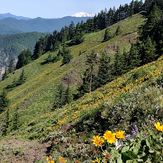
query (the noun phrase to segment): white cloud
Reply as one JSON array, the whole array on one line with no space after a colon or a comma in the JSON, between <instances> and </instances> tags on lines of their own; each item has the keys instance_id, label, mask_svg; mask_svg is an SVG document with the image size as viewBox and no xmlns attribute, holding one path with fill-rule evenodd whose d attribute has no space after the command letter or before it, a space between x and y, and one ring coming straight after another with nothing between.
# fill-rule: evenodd
<instances>
[{"instance_id":1,"label":"white cloud","mask_svg":"<svg viewBox=\"0 0 163 163\"><path fill-rule=\"evenodd\" d=\"M78 17L93 17L94 15L95 14L84 12L78 12L74 14L71 16Z\"/></svg>"}]
</instances>

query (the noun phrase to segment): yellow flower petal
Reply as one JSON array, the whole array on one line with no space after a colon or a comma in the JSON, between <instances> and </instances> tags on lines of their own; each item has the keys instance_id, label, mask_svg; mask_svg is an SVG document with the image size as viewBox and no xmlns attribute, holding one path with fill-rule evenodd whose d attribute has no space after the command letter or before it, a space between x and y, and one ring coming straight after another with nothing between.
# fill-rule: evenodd
<instances>
[{"instance_id":1,"label":"yellow flower petal","mask_svg":"<svg viewBox=\"0 0 163 163\"><path fill-rule=\"evenodd\" d=\"M116 132L116 138L121 139L125 139L125 132L121 130L120 130Z\"/></svg>"},{"instance_id":2,"label":"yellow flower petal","mask_svg":"<svg viewBox=\"0 0 163 163\"><path fill-rule=\"evenodd\" d=\"M104 134L104 136L103 136L106 141L111 144L115 143L116 140L115 133L111 133L113 132L107 130Z\"/></svg>"},{"instance_id":3,"label":"yellow flower petal","mask_svg":"<svg viewBox=\"0 0 163 163\"><path fill-rule=\"evenodd\" d=\"M59 158L59 163L66 163L68 161L64 159L66 158L60 157Z\"/></svg>"},{"instance_id":4,"label":"yellow flower petal","mask_svg":"<svg viewBox=\"0 0 163 163\"><path fill-rule=\"evenodd\" d=\"M163 125L160 124L160 122L158 122L154 124L155 128L159 131L163 132Z\"/></svg>"},{"instance_id":5,"label":"yellow flower petal","mask_svg":"<svg viewBox=\"0 0 163 163\"><path fill-rule=\"evenodd\" d=\"M102 146L104 142L103 138L102 138L99 136L93 136L92 141L94 145L98 147Z\"/></svg>"}]
</instances>

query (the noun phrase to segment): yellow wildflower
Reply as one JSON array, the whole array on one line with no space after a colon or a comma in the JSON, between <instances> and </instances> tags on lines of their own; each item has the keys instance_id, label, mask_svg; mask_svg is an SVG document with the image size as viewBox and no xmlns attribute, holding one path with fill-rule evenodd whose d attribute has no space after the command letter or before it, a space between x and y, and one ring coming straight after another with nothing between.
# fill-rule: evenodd
<instances>
[{"instance_id":1,"label":"yellow wildflower","mask_svg":"<svg viewBox=\"0 0 163 163\"><path fill-rule=\"evenodd\" d=\"M47 162L50 163L55 163L52 157L50 156L48 157L47 158Z\"/></svg>"},{"instance_id":2,"label":"yellow wildflower","mask_svg":"<svg viewBox=\"0 0 163 163\"><path fill-rule=\"evenodd\" d=\"M125 137L125 132L121 130L120 130L116 132L116 138L120 139L124 139Z\"/></svg>"},{"instance_id":3,"label":"yellow wildflower","mask_svg":"<svg viewBox=\"0 0 163 163\"><path fill-rule=\"evenodd\" d=\"M66 158L60 157L59 158L59 163L66 163L68 161L64 159Z\"/></svg>"},{"instance_id":4,"label":"yellow wildflower","mask_svg":"<svg viewBox=\"0 0 163 163\"><path fill-rule=\"evenodd\" d=\"M97 160L93 160L92 163L100 163L100 159L98 158L95 159Z\"/></svg>"},{"instance_id":5,"label":"yellow wildflower","mask_svg":"<svg viewBox=\"0 0 163 163\"><path fill-rule=\"evenodd\" d=\"M111 133L113 132L107 130L104 134L103 136L106 141L111 144L115 143L116 140L115 133Z\"/></svg>"},{"instance_id":6,"label":"yellow wildflower","mask_svg":"<svg viewBox=\"0 0 163 163\"><path fill-rule=\"evenodd\" d=\"M102 138L99 136L93 136L92 141L94 145L98 147L102 146L104 142L103 138Z\"/></svg>"},{"instance_id":7,"label":"yellow wildflower","mask_svg":"<svg viewBox=\"0 0 163 163\"><path fill-rule=\"evenodd\" d=\"M47 163L55 163L54 160L52 160Z\"/></svg>"},{"instance_id":8,"label":"yellow wildflower","mask_svg":"<svg viewBox=\"0 0 163 163\"><path fill-rule=\"evenodd\" d=\"M161 123L159 122L155 123L154 125L158 131L162 131L163 133L163 125L159 124Z\"/></svg>"}]
</instances>

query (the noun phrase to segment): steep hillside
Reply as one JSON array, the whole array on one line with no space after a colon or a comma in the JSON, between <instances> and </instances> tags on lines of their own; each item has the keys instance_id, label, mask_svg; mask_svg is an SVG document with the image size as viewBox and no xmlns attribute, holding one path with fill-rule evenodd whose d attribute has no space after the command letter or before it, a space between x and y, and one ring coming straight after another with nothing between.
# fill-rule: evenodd
<instances>
[{"instance_id":1,"label":"steep hillside","mask_svg":"<svg viewBox=\"0 0 163 163\"><path fill-rule=\"evenodd\" d=\"M24 123L18 131L11 133L9 137L11 146L10 149L6 149L7 142L4 140L1 141L1 150L3 147L2 157L0 158L4 159L6 150L10 151L8 159L14 158L12 151L22 152L23 158L27 158L28 152L25 150L31 145L31 149L38 148L37 158L42 160L44 157L42 150L47 152L48 148L53 148L51 151L55 157L64 156L70 159L74 159L87 160L91 159L92 154L92 149L89 141L92 135L97 132L100 132L108 128L116 130L120 128L125 130L127 133L128 129L127 115L134 106L143 108L142 113L146 116L144 113L151 111L152 115L155 108L160 109L162 108L162 96L163 92L162 88L156 86L163 73L163 58L161 58L157 61L133 70L96 91L91 94L86 95L81 99L53 112L48 110L48 108L44 108L44 110L38 110L29 108L29 110L22 108L19 109L19 114L21 123ZM40 145L33 141L33 142L22 140L22 139L27 138L31 140L39 138L43 145ZM117 127L116 122L119 113L124 119ZM128 108L127 113L123 110L116 110L122 105ZM114 117L108 113L112 108L115 109ZM13 134L18 138L15 141L13 138ZM32 155L27 159L32 160L34 156ZM18 159L22 158L22 156L18 154ZM138 106L137 99L140 102ZM38 115L39 111L43 112ZM36 109L39 105L35 105ZM17 140L17 144L13 143ZM27 147L23 147L25 143ZM81 145L81 149L77 148ZM71 152L71 148L75 150ZM10 111L12 115L13 110ZM80 140L77 139L79 135ZM76 131L72 130L73 127ZM114 126L110 126L111 123ZM103 128L100 127L102 124ZM46 105L42 103L45 107ZM75 152L75 155L72 153Z\"/></svg>"},{"instance_id":2,"label":"steep hillside","mask_svg":"<svg viewBox=\"0 0 163 163\"><path fill-rule=\"evenodd\" d=\"M34 62L24 67L25 73L27 78L27 82L23 85L9 92L9 98L12 102L10 107L15 107L19 104L20 106L26 98L26 100L32 96L32 103L34 106L34 96L38 97L36 103L41 100L43 102L41 99L47 96L51 97L53 94L53 88L57 82L67 74L71 73L73 71L77 73L84 70L85 65L84 64L85 56L93 49L99 52L104 50L108 50L111 55L115 53L113 46L120 45L120 49L123 51L125 48L126 50L130 48L130 42L135 41L137 36L137 31L138 27L142 24L144 20L141 15L136 15L132 17L110 27L113 33L119 24L122 28L124 32L120 35L115 37L107 42L101 43L103 39L104 31L97 32L85 35L84 42L76 46L71 47L71 52L75 58L72 61L72 63L64 66L59 66L61 65L60 61L54 64L42 65L40 64L48 57L49 53L44 55ZM1 82L0 86L1 90L7 85L12 83L12 81L20 75L21 69L12 74L9 74L9 78ZM37 107L40 109L44 106L41 104L43 106ZM80 51L83 53L79 56ZM47 93L47 89L49 90L48 95ZM41 94L38 92L42 92ZM45 92L45 96L43 95ZM55 56L55 51L54 54Z\"/></svg>"},{"instance_id":3,"label":"steep hillside","mask_svg":"<svg viewBox=\"0 0 163 163\"><path fill-rule=\"evenodd\" d=\"M105 30L85 35L84 38L84 42L70 48L72 54L74 58L69 64L61 66L61 62L46 64L44 65L40 64L49 56L50 52L45 54L35 61L18 70L13 74L9 74L7 79L6 79L0 83L0 90L11 84L14 80L18 78L23 68L26 78L26 82L22 85L15 88L9 91L7 96L10 101L9 110L9 116L11 121L17 108L19 120L19 130L9 132L11 127L11 125L8 130L7 137L0 139L1 144L0 161L6 161L14 159L17 161L22 162L26 159L27 162L33 162L37 160L43 160L44 155L51 153L54 157L62 156L66 157L70 160L79 159L83 162L91 162L97 152L90 144L90 139L95 133L102 132L109 126L109 129L117 129L121 128L127 132L131 131L129 124L135 110L139 113L139 106L143 109L140 118L145 118L146 113L150 112L149 117L153 113L152 111L156 108L160 109L162 106L162 89L159 85L163 71L163 57L159 58L159 60L135 69L125 74L95 91L90 94L88 94L64 107L56 110L51 110L54 99L54 93L56 89L56 85L67 76L69 76L73 79L71 85L75 88L80 82L80 74L84 71L86 67L84 62L87 54L94 50L99 53L105 50L109 53L111 57L115 54L117 45L121 51L130 49L131 43L135 42L138 36L138 28L143 24L144 19L141 15L137 14L114 25L109 27L112 33L114 33L119 25L122 31L119 35L106 42L102 42ZM0 128L3 123L5 113L0 114ZM115 110L115 119L111 116L109 112L111 109ZM117 125L117 120L120 116L122 114L122 121ZM116 108L126 108L129 110L119 110ZM33 149L38 151L38 155L33 153ZM56 54L56 52L51 52L52 56ZM141 101L141 103L137 105L137 100ZM8 158L6 158L6 154L9 150ZM110 121L114 121L112 127ZM27 159L30 154L31 160ZM9 142L11 147L7 148ZM130 106L132 101L133 107ZM124 103L125 107L121 107ZM17 140L17 144L13 143ZM38 140L42 144L37 143ZM28 154L27 149L30 149ZM145 105L144 100L147 105Z\"/></svg>"}]
</instances>

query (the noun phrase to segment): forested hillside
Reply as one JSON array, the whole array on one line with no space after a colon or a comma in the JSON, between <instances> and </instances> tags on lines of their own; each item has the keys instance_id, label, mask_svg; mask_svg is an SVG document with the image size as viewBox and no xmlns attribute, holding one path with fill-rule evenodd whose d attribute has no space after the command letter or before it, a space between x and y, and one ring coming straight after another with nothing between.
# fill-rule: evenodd
<instances>
[{"instance_id":1,"label":"forested hillside","mask_svg":"<svg viewBox=\"0 0 163 163\"><path fill-rule=\"evenodd\" d=\"M75 163L104 163L102 162L119 163L141 162L148 163L159 163L163 162L163 139L163 65L163 5L162 0L146 0L145 2L139 1L133 1L129 4L121 6L117 9L111 9L107 11L103 11L87 22L62 28L61 31L55 31L51 34L44 36L36 42L32 56L30 51L26 50L21 53L18 58L18 63L12 73L7 74L0 83L0 162L28 162L32 163L43 162L52 163L57 162L62 163L66 162Z\"/></svg>"},{"instance_id":2,"label":"forested hillside","mask_svg":"<svg viewBox=\"0 0 163 163\"><path fill-rule=\"evenodd\" d=\"M38 40L39 40L41 36L45 36L46 35L42 33L38 33L35 32L31 33L24 33L12 35L0 35L0 70L3 66L4 68L9 66L9 64L14 64L15 66L17 59L17 57L23 49L30 49L32 53L33 52L34 46ZM0 73L0 77L1 79L1 75Z\"/></svg>"}]
</instances>

